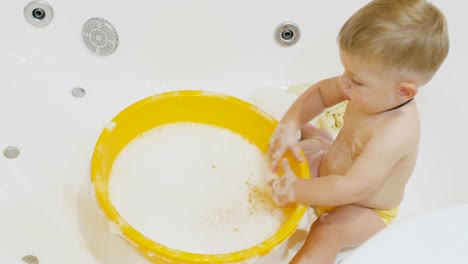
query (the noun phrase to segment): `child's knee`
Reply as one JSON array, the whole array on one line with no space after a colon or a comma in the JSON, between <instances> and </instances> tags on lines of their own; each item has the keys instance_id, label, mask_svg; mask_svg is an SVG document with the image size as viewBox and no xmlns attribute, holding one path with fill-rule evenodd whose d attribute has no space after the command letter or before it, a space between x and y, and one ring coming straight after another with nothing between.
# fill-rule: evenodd
<instances>
[{"instance_id":1,"label":"child's knee","mask_svg":"<svg viewBox=\"0 0 468 264\"><path fill-rule=\"evenodd\" d=\"M330 211L321 215L314 223L321 227L331 227L336 228L340 227L345 226L348 221L350 220L347 211L352 210L353 205L342 205L344 206L340 206L336 207Z\"/></svg>"},{"instance_id":2,"label":"child's knee","mask_svg":"<svg viewBox=\"0 0 468 264\"><path fill-rule=\"evenodd\" d=\"M329 144L333 141L333 137L327 132L310 124L305 124L307 125L302 126L300 130L301 132L301 139L304 140L315 138Z\"/></svg>"},{"instance_id":3,"label":"child's knee","mask_svg":"<svg viewBox=\"0 0 468 264\"><path fill-rule=\"evenodd\" d=\"M321 141L310 139L299 142L299 145L303 151L305 157L308 164L311 175L313 177L317 176L323 159L327 151L328 151L329 145Z\"/></svg>"}]
</instances>

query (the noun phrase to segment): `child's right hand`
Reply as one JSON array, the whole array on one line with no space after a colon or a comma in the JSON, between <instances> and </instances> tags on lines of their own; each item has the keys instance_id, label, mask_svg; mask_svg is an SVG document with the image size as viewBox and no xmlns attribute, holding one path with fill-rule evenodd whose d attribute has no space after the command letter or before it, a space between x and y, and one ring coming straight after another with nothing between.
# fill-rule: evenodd
<instances>
[{"instance_id":1,"label":"child's right hand","mask_svg":"<svg viewBox=\"0 0 468 264\"><path fill-rule=\"evenodd\" d=\"M293 184L299 179L290 167L289 163L287 159L283 159L281 163L284 173L281 177L277 178L272 181L272 191L273 201L279 206L285 207L291 205L295 203L296 196Z\"/></svg>"},{"instance_id":2,"label":"child's right hand","mask_svg":"<svg viewBox=\"0 0 468 264\"><path fill-rule=\"evenodd\" d=\"M290 150L294 156L299 162L303 161L300 151L298 133L299 128L291 123L286 123L280 122L276 128L270 140L268 147L268 156L272 170L276 173L278 169L278 163L279 161L287 150Z\"/></svg>"}]
</instances>

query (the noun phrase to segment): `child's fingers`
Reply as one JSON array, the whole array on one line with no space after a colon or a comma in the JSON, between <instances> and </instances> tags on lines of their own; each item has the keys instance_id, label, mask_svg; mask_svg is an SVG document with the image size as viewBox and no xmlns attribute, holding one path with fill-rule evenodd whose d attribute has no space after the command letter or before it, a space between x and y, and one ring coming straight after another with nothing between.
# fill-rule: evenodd
<instances>
[{"instance_id":1,"label":"child's fingers","mask_svg":"<svg viewBox=\"0 0 468 264\"><path fill-rule=\"evenodd\" d=\"M278 169L278 159L273 157L271 154L269 157L270 162L270 166L272 170L272 171L276 173Z\"/></svg>"},{"instance_id":2,"label":"child's fingers","mask_svg":"<svg viewBox=\"0 0 468 264\"><path fill-rule=\"evenodd\" d=\"M295 144L295 145L291 147L291 151L293 155L297 160L297 161L301 162L305 160L304 159L302 155L301 154L301 149L299 145L300 144Z\"/></svg>"},{"instance_id":3,"label":"child's fingers","mask_svg":"<svg viewBox=\"0 0 468 264\"><path fill-rule=\"evenodd\" d=\"M277 173L279 168L278 163L278 161L272 161L271 164L272 171L273 173Z\"/></svg>"},{"instance_id":4,"label":"child's fingers","mask_svg":"<svg viewBox=\"0 0 468 264\"><path fill-rule=\"evenodd\" d=\"M267 186L272 187L276 179L271 179L267 181Z\"/></svg>"},{"instance_id":5,"label":"child's fingers","mask_svg":"<svg viewBox=\"0 0 468 264\"><path fill-rule=\"evenodd\" d=\"M270 161L270 166L272 169L272 171L276 173L278 169L278 164L281 158L284 153L284 150L282 149L273 149L275 150L270 150L268 154L268 157Z\"/></svg>"},{"instance_id":6,"label":"child's fingers","mask_svg":"<svg viewBox=\"0 0 468 264\"><path fill-rule=\"evenodd\" d=\"M281 162L283 170L284 170L284 174L287 174L290 170L291 172L291 170L288 159L283 159Z\"/></svg>"}]
</instances>

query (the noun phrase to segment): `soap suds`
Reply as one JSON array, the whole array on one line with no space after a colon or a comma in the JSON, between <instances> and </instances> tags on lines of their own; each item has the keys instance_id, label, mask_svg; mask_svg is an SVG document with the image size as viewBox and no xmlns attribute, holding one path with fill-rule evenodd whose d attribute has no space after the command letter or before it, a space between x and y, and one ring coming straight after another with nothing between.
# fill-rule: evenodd
<instances>
[{"instance_id":1,"label":"soap suds","mask_svg":"<svg viewBox=\"0 0 468 264\"><path fill-rule=\"evenodd\" d=\"M286 124L279 123L270 139L269 147L275 150L271 155L271 161L270 161L273 165L278 163L283 154L289 149L287 148L292 148L293 154L298 155L300 151L298 146L299 138L298 129L294 129L295 125L291 122Z\"/></svg>"},{"instance_id":2,"label":"soap suds","mask_svg":"<svg viewBox=\"0 0 468 264\"><path fill-rule=\"evenodd\" d=\"M297 178L293 171L291 169L287 160L282 160L282 167L285 171L283 176L274 180L272 185L273 193L273 199L276 204L283 206L287 205L295 200L295 194L293 190L293 185Z\"/></svg>"},{"instance_id":3,"label":"soap suds","mask_svg":"<svg viewBox=\"0 0 468 264\"><path fill-rule=\"evenodd\" d=\"M109 189L111 201L124 219L143 234L155 241L171 248L195 253L214 254L226 253L244 249L258 244L270 237L278 230L285 216L284 211L275 205L272 200L268 182L273 176L265 156L256 146L240 136L226 129L207 125L191 123L175 123L158 127L147 132L130 143L123 149L115 161L112 170Z\"/></svg>"},{"instance_id":4,"label":"soap suds","mask_svg":"<svg viewBox=\"0 0 468 264\"><path fill-rule=\"evenodd\" d=\"M202 96L214 97L218 97L224 99L229 99L229 96L219 93L210 91L203 91L199 94Z\"/></svg>"},{"instance_id":5,"label":"soap suds","mask_svg":"<svg viewBox=\"0 0 468 264\"><path fill-rule=\"evenodd\" d=\"M110 132L115 128L116 124L114 121L111 121L107 123L105 127L105 129L106 129Z\"/></svg>"}]
</instances>

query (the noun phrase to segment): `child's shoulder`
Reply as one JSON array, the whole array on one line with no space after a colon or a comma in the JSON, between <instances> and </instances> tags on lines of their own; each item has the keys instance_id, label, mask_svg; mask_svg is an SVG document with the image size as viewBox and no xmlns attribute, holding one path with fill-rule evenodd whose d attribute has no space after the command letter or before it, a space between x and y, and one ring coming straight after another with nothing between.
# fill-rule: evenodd
<instances>
[{"instance_id":1,"label":"child's shoulder","mask_svg":"<svg viewBox=\"0 0 468 264\"><path fill-rule=\"evenodd\" d=\"M382 116L372 130L372 135L378 137L387 144L396 144L404 148L406 148L419 142L420 134L420 120L417 106L414 102L405 107L381 114Z\"/></svg>"}]
</instances>

